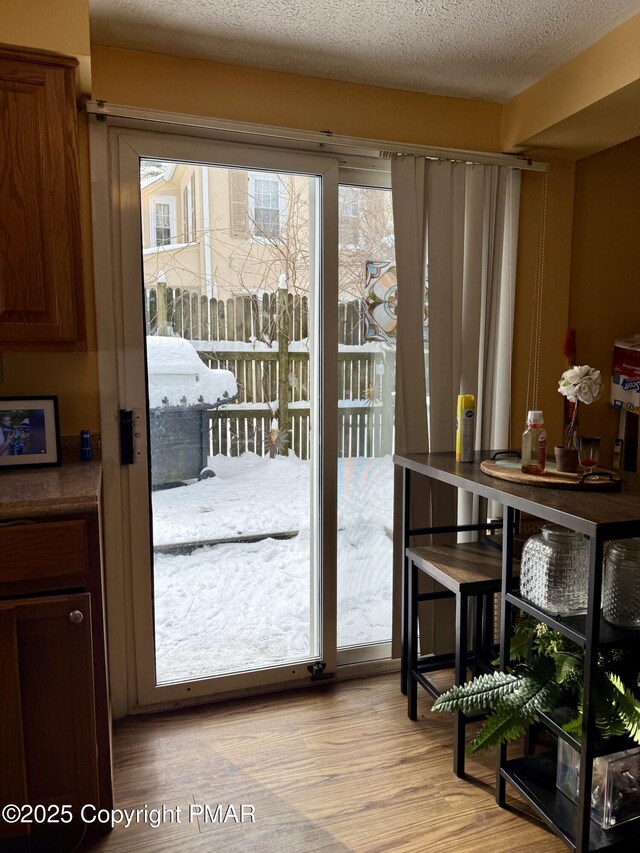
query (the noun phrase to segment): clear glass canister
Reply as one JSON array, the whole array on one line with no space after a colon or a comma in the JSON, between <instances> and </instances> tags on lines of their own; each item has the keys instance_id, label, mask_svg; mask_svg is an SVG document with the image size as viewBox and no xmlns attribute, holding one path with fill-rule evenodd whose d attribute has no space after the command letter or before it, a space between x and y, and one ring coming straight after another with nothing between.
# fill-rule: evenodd
<instances>
[{"instance_id":1,"label":"clear glass canister","mask_svg":"<svg viewBox=\"0 0 640 853\"><path fill-rule=\"evenodd\" d=\"M551 615L565 615L586 612L588 595L589 547L588 542L582 534L554 525L544 525L540 533L529 538L523 546L520 575L520 591L522 596Z\"/></svg>"},{"instance_id":2,"label":"clear glass canister","mask_svg":"<svg viewBox=\"0 0 640 853\"><path fill-rule=\"evenodd\" d=\"M603 593L603 616L609 622L620 627L640 628L640 538L617 540L608 543L605 551Z\"/></svg>"}]
</instances>

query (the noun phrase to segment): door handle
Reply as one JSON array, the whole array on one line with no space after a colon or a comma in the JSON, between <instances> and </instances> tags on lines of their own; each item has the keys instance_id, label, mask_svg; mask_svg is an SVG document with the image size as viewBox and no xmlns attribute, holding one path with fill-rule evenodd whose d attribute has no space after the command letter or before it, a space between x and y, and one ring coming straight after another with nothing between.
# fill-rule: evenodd
<instances>
[{"instance_id":1,"label":"door handle","mask_svg":"<svg viewBox=\"0 0 640 853\"><path fill-rule=\"evenodd\" d=\"M132 465L134 461L133 410L120 410L119 415L120 443L120 460L122 465Z\"/></svg>"}]
</instances>

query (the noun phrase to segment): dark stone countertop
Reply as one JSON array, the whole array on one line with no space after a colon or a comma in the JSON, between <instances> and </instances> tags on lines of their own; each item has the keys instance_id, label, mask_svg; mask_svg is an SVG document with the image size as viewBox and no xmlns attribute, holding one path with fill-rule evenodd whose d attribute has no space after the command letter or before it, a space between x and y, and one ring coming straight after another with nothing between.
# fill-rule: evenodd
<instances>
[{"instance_id":1,"label":"dark stone countertop","mask_svg":"<svg viewBox=\"0 0 640 853\"><path fill-rule=\"evenodd\" d=\"M99 505L101 485L101 463L97 461L64 463L57 467L29 468L0 472L0 519L5 521L24 518L49 516L97 511Z\"/></svg>"}]
</instances>

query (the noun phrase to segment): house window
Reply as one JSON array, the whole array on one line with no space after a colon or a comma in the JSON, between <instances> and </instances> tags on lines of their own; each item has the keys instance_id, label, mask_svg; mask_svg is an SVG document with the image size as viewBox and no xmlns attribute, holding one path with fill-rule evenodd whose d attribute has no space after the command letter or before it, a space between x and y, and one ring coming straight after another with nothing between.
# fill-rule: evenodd
<instances>
[{"instance_id":1,"label":"house window","mask_svg":"<svg viewBox=\"0 0 640 853\"><path fill-rule=\"evenodd\" d=\"M195 172L183 189L183 213L184 235L184 243L190 243L195 242Z\"/></svg>"},{"instance_id":2,"label":"house window","mask_svg":"<svg viewBox=\"0 0 640 853\"><path fill-rule=\"evenodd\" d=\"M176 222L175 199L171 197L152 197L150 201L151 235L150 233L151 245L156 247L174 244L177 242L176 227Z\"/></svg>"},{"instance_id":3,"label":"house window","mask_svg":"<svg viewBox=\"0 0 640 853\"><path fill-rule=\"evenodd\" d=\"M251 174L249 187L250 199L250 214L253 233L256 238L273 239L279 237L281 231L284 206L284 201L282 193L282 185L278 176L263 172Z\"/></svg>"}]
</instances>

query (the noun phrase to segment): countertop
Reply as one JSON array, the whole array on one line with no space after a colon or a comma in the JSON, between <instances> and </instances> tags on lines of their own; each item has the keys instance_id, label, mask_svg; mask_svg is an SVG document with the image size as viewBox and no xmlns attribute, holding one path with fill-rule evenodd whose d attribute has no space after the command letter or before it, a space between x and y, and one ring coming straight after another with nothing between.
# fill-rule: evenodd
<instances>
[{"instance_id":1,"label":"countertop","mask_svg":"<svg viewBox=\"0 0 640 853\"><path fill-rule=\"evenodd\" d=\"M55 467L0 472L0 520L7 520L94 511L98 510L101 484L101 465L99 461L65 463Z\"/></svg>"}]
</instances>

